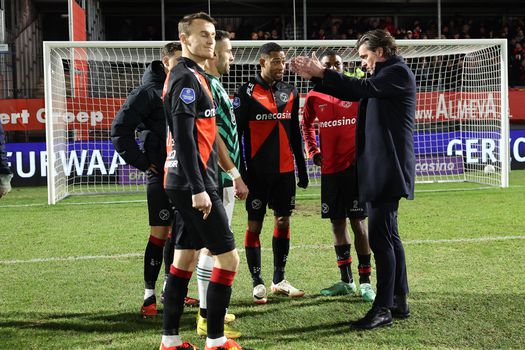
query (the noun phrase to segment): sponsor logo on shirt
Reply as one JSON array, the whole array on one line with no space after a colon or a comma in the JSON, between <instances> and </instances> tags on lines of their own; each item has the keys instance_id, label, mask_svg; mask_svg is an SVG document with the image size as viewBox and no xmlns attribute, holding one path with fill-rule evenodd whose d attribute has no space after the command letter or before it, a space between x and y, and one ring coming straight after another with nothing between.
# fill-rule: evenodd
<instances>
[{"instance_id":1,"label":"sponsor logo on shirt","mask_svg":"<svg viewBox=\"0 0 525 350\"><path fill-rule=\"evenodd\" d=\"M327 104L321 104L317 106L319 107L317 108L319 108L321 112L325 110L324 109L329 105Z\"/></svg>"},{"instance_id":2,"label":"sponsor logo on shirt","mask_svg":"<svg viewBox=\"0 0 525 350\"><path fill-rule=\"evenodd\" d=\"M342 107L345 108L350 108L352 106L352 102L346 101L342 101L341 104Z\"/></svg>"},{"instance_id":3,"label":"sponsor logo on shirt","mask_svg":"<svg viewBox=\"0 0 525 350\"><path fill-rule=\"evenodd\" d=\"M247 89L246 92L248 96L252 96L253 90L255 86L253 83L248 83Z\"/></svg>"},{"instance_id":4,"label":"sponsor logo on shirt","mask_svg":"<svg viewBox=\"0 0 525 350\"><path fill-rule=\"evenodd\" d=\"M341 126L355 125L357 121L357 118L348 118L342 117L344 118L329 121L319 122L318 124L320 128L338 127Z\"/></svg>"},{"instance_id":5,"label":"sponsor logo on shirt","mask_svg":"<svg viewBox=\"0 0 525 350\"><path fill-rule=\"evenodd\" d=\"M276 120L287 119L291 119L291 113L289 112L282 112L277 113L264 113L258 114L255 116L255 120Z\"/></svg>"},{"instance_id":6,"label":"sponsor logo on shirt","mask_svg":"<svg viewBox=\"0 0 525 350\"><path fill-rule=\"evenodd\" d=\"M189 104L194 102L195 100L195 93L194 89L190 88L183 88L180 94L180 98L185 104Z\"/></svg>"},{"instance_id":7,"label":"sponsor logo on shirt","mask_svg":"<svg viewBox=\"0 0 525 350\"><path fill-rule=\"evenodd\" d=\"M216 112L215 108L209 108L211 109L206 109L204 112L204 117L207 118L215 117L216 116Z\"/></svg>"}]
</instances>

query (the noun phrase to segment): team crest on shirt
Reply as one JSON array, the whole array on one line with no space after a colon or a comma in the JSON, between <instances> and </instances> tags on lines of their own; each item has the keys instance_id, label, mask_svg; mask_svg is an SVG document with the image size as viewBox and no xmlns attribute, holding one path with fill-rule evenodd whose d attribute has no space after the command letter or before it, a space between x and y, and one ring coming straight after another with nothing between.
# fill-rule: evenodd
<instances>
[{"instance_id":1,"label":"team crest on shirt","mask_svg":"<svg viewBox=\"0 0 525 350\"><path fill-rule=\"evenodd\" d=\"M329 207L327 203L322 203L321 209L323 214L327 214L329 211Z\"/></svg>"},{"instance_id":2,"label":"team crest on shirt","mask_svg":"<svg viewBox=\"0 0 525 350\"><path fill-rule=\"evenodd\" d=\"M237 97L235 97L232 104L234 108L236 108L240 107L241 103L240 99L237 95Z\"/></svg>"},{"instance_id":3,"label":"team crest on shirt","mask_svg":"<svg viewBox=\"0 0 525 350\"><path fill-rule=\"evenodd\" d=\"M279 97L281 101L286 102L284 103L288 102L288 94L287 94L283 92L281 93L280 93Z\"/></svg>"},{"instance_id":4,"label":"team crest on shirt","mask_svg":"<svg viewBox=\"0 0 525 350\"><path fill-rule=\"evenodd\" d=\"M196 98L194 89L190 88L183 88L180 94L180 98L185 104L189 104L194 102Z\"/></svg>"},{"instance_id":5,"label":"team crest on shirt","mask_svg":"<svg viewBox=\"0 0 525 350\"><path fill-rule=\"evenodd\" d=\"M344 108L350 108L352 106L352 102L346 101L342 101L341 106Z\"/></svg>"}]
</instances>

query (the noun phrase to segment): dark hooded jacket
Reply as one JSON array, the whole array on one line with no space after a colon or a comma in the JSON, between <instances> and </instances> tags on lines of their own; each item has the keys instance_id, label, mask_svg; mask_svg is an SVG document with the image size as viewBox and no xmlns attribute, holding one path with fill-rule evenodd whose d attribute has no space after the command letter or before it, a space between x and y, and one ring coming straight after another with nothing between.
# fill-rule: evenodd
<instances>
[{"instance_id":1,"label":"dark hooded jacket","mask_svg":"<svg viewBox=\"0 0 525 350\"><path fill-rule=\"evenodd\" d=\"M147 68L142 79L142 85L132 91L114 119L111 128L111 138L117 152L127 163L143 171L147 170L150 164L155 164L158 170L162 171L166 157L166 145L167 125L162 100L162 91L166 75L161 61L153 61ZM135 131L140 132L141 147L137 143L135 137Z\"/></svg>"}]
</instances>

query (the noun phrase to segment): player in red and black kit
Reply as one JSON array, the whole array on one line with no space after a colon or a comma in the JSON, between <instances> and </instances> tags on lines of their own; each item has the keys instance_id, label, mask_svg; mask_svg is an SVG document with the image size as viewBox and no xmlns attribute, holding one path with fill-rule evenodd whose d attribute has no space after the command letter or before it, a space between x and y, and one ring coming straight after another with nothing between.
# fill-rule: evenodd
<instances>
[{"instance_id":1,"label":"player in red and black kit","mask_svg":"<svg viewBox=\"0 0 525 350\"><path fill-rule=\"evenodd\" d=\"M255 304L263 304L267 302L267 293L261 274L261 252L259 236L261 232L267 204L275 212L274 231L272 243L274 258L273 282L271 286L272 292L293 297L302 297L304 292L292 286L285 278L285 268L290 242L290 217L295 205L295 174L294 160L297 167L299 179L298 186L304 188L308 186L308 179L303 151L298 115L299 105L299 97L296 87L282 82L285 65L285 56L281 47L275 43L265 43L261 48L260 66L262 72L240 87L233 102L238 128L238 133L243 145L242 160L246 167L241 166L241 173L250 190L246 203L248 215L248 226L245 236L246 257L253 282L253 296Z\"/></svg>"},{"instance_id":2,"label":"player in red and black kit","mask_svg":"<svg viewBox=\"0 0 525 350\"><path fill-rule=\"evenodd\" d=\"M214 58L215 32L214 20L204 12L185 16L179 23L178 30L183 52L179 63L169 74L164 89L164 104L169 127L173 140L173 148L166 160L167 174L165 184L167 193L184 221L184 230L173 234L176 239L175 254L166 285L164 297L163 332L160 350L197 349L193 345L182 341L179 335L179 325L189 281L196 264L199 250L205 246L213 254L215 261L207 293L207 336L205 350L220 349L243 350L236 342L224 336L224 317L230 301L231 287L239 262L239 258L235 245L233 235L228 223L228 219L217 190L218 161L216 140L217 134L214 103L209 82L203 69L206 60Z\"/></svg>"},{"instance_id":3,"label":"player in red and black kit","mask_svg":"<svg viewBox=\"0 0 525 350\"><path fill-rule=\"evenodd\" d=\"M348 232L346 218L350 219L351 226L355 236L355 246L358 256L359 263L358 268L359 273L360 293L364 300L374 301L375 295L370 283L371 266L370 261L371 256L365 219L367 215L364 204L358 201L356 187L356 171L355 167L356 149L357 103L345 101L312 90L307 94L303 111L302 127L308 153L316 165L321 166L321 209L323 218L331 218L337 263L340 270L341 280L330 287L320 290L322 295L331 296L351 294L356 294L357 288L352 276L351 267L350 240ZM327 68L343 73L343 66L341 57L331 50L327 50L321 56L320 61ZM318 123L319 137L321 149L319 149L316 139L314 123L317 118Z\"/></svg>"}]
</instances>

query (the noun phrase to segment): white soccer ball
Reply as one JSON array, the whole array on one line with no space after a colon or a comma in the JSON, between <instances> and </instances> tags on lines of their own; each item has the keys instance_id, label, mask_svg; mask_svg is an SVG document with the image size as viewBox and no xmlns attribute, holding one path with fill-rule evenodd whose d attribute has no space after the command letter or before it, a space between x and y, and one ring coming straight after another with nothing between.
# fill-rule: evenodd
<instances>
[{"instance_id":1,"label":"white soccer ball","mask_svg":"<svg viewBox=\"0 0 525 350\"><path fill-rule=\"evenodd\" d=\"M495 172L496 170L494 166L490 164L489 164L484 167L484 173L487 174L491 174Z\"/></svg>"}]
</instances>

